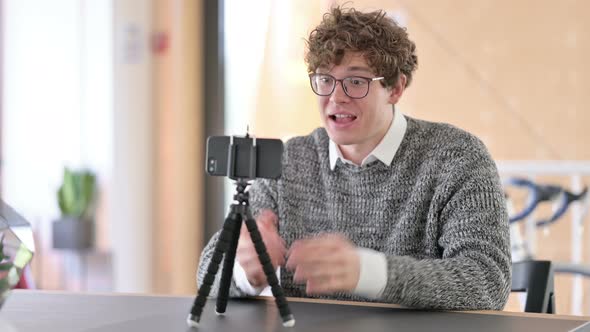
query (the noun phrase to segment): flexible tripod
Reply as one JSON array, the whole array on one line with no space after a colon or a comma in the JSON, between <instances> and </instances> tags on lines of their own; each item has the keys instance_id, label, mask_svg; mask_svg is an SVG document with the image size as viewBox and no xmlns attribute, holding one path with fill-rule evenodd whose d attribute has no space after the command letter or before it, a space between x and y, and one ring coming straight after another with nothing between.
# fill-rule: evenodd
<instances>
[{"instance_id":1,"label":"flexible tripod","mask_svg":"<svg viewBox=\"0 0 590 332\"><path fill-rule=\"evenodd\" d=\"M227 216L206 273L187 320L188 325L192 327L198 327L202 312L224 254L225 258L221 277L216 305L216 314L224 314L226 309L237 247L242 222L245 222L255 247L276 303L283 321L283 326L292 327L295 323L294 317L291 313L282 288L279 284L276 274L257 226L249 210L249 195L245 190L250 183L243 179L236 179L237 192L234 196L235 202L230 207L230 211Z\"/></svg>"}]
</instances>

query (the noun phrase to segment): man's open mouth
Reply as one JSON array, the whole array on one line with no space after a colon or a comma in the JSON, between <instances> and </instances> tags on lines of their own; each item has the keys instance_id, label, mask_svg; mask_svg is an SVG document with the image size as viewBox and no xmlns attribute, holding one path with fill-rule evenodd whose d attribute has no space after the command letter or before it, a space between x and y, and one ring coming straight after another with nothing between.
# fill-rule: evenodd
<instances>
[{"instance_id":1,"label":"man's open mouth","mask_svg":"<svg viewBox=\"0 0 590 332\"><path fill-rule=\"evenodd\" d=\"M349 114L332 114L334 115L329 115L329 118L334 121L334 122L343 124L353 122L357 117L353 115Z\"/></svg>"}]
</instances>

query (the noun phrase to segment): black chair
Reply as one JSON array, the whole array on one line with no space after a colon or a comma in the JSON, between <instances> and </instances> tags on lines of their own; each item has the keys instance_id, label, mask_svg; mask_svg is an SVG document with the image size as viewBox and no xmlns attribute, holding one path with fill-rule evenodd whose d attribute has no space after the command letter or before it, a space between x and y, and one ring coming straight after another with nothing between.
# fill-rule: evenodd
<instances>
[{"instance_id":1,"label":"black chair","mask_svg":"<svg viewBox=\"0 0 590 332\"><path fill-rule=\"evenodd\" d=\"M537 261L531 260L513 263L512 268L512 292L527 292L525 308L524 312L545 313L555 313L554 281L553 274L553 268L550 261Z\"/></svg>"}]
</instances>

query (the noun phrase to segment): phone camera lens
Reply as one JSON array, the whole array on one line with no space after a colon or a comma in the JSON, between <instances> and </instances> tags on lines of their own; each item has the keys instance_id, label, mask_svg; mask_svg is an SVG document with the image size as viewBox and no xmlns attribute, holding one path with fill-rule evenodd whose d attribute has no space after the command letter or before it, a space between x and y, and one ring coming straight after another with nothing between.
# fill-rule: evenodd
<instances>
[{"instance_id":1,"label":"phone camera lens","mask_svg":"<svg viewBox=\"0 0 590 332\"><path fill-rule=\"evenodd\" d=\"M210 173L214 173L216 170L216 159L212 158L211 158L208 163L208 172Z\"/></svg>"}]
</instances>

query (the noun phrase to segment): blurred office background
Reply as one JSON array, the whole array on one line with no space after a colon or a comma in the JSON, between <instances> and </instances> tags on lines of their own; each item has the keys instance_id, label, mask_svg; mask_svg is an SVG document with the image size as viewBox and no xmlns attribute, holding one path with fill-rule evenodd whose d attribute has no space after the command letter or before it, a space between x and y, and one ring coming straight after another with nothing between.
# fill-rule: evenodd
<instances>
[{"instance_id":1,"label":"blurred office background","mask_svg":"<svg viewBox=\"0 0 590 332\"><path fill-rule=\"evenodd\" d=\"M2 198L33 223L38 249L32 266L35 288L52 290L138 292L165 294L191 294L196 291L195 275L199 254L209 237L221 226L233 188L227 179L206 177L204 170L205 138L210 135L245 134L247 124L255 136L285 138L307 134L320 124L315 98L309 86L303 55L306 36L335 1L321 0L150 0L1 0L0 79L2 164L1 173ZM354 0L346 4L362 10L382 9L407 28L418 49L419 68L398 109L408 116L450 123L474 133L485 142L504 176L520 175L541 182L556 183L575 191L590 183L590 150L584 144L590 140L590 66L585 59L590 58L590 3L585 1L487 0ZM87 250L56 250L51 243L52 222L60 217L56 195L65 166L92 169L97 175L99 190L94 247ZM590 264L589 234L568 220L583 214L581 205L550 227L529 231L536 258ZM590 315L590 282L579 276L557 275L557 313ZM551 213L549 206L541 208L537 214Z\"/></svg>"}]
</instances>

